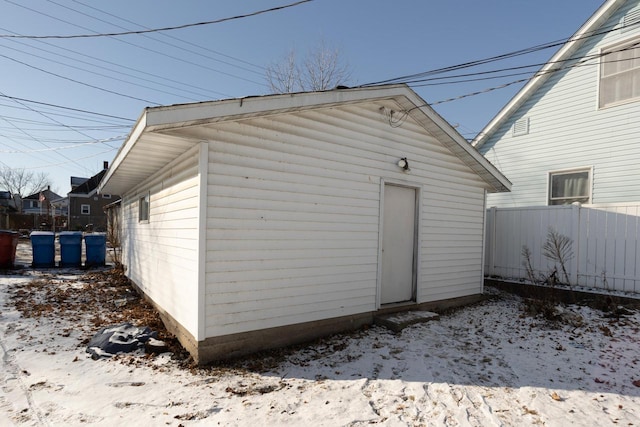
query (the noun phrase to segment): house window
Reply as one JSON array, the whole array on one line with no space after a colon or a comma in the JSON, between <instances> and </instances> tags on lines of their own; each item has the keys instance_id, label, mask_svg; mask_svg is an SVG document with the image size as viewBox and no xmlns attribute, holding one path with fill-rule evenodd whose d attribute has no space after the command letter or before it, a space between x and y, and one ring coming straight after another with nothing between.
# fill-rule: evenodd
<instances>
[{"instance_id":1,"label":"house window","mask_svg":"<svg viewBox=\"0 0 640 427\"><path fill-rule=\"evenodd\" d=\"M105 199L111 199L111 194L102 194L102 198Z\"/></svg>"},{"instance_id":2,"label":"house window","mask_svg":"<svg viewBox=\"0 0 640 427\"><path fill-rule=\"evenodd\" d=\"M558 171L549 173L549 205L561 205L570 204L574 202L586 203L590 203L591 175L591 169L582 169L578 170Z\"/></svg>"},{"instance_id":3,"label":"house window","mask_svg":"<svg viewBox=\"0 0 640 427\"><path fill-rule=\"evenodd\" d=\"M602 51L602 55L600 75L599 107L601 108L628 101L636 100L640 98L640 37L633 40Z\"/></svg>"},{"instance_id":4,"label":"house window","mask_svg":"<svg viewBox=\"0 0 640 427\"><path fill-rule=\"evenodd\" d=\"M139 214L139 222L149 221L149 195L148 193L143 196L139 198L138 206Z\"/></svg>"},{"instance_id":5,"label":"house window","mask_svg":"<svg viewBox=\"0 0 640 427\"><path fill-rule=\"evenodd\" d=\"M81 204L81 214L85 215L89 215L90 213L90 205L86 204Z\"/></svg>"},{"instance_id":6,"label":"house window","mask_svg":"<svg viewBox=\"0 0 640 427\"><path fill-rule=\"evenodd\" d=\"M39 207L38 204L40 202L34 201L30 201L30 208L37 208Z\"/></svg>"}]
</instances>

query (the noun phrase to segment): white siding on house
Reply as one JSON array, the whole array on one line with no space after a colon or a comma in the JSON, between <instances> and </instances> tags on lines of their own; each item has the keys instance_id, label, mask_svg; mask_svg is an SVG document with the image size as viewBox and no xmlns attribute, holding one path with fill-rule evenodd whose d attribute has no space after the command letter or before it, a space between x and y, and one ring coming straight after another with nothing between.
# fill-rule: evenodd
<instances>
[{"instance_id":1,"label":"white siding on house","mask_svg":"<svg viewBox=\"0 0 640 427\"><path fill-rule=\"evenodd\" d=\"M127 275L153 300L194 336L198 336L198 305L198 218L199 206L198 147L196 146L181 156L160 174L154 176L123 197L122 209L123 219L123 260L127 268ZM148 222L138 222L138 198L150 192L150 214Z\"/></svg>"},{"instance_id":2,"label":"white siding on house","mask_svg":"<svg viewBox=\"0 0 640 427\"><path fill-rule=\"evenodd\" d=\"M578 66L556 73L523 104L481 147L480 151L513 182L512 193L498 193L489 195L487 205L505 207L547 204L547 172L573 168L593 167L592 203L607 203L640 201L640 145L638 141L638 123L640 119L640 100L602 109L598 109L599 60L592 60ZM589 39L571 58L583 58L590 55L598 55L601 49L627 39L640 36L640 27L624 32L616 30ZM629 9L637 6L639 2L628 2L603 25L602 30L617 25ZM529 117L529 134L513 136L512 128L515 122L524 117Z\"/></svg>"},{"instance_id":3,"label":"white siding on house","mask_svg":"<svg viewBox=\"0 0 640 427\"><path fill-rule=\"evenodd\" d=\"M418 302L477 294L482 290L482 249L484 186L479 177L410 118L400 127L391 127L381 112L382 103L368 103L230 122L181 130L185 135L209 141L206 280L206 336L216 336L372 311L376 310L379 216L382 178L420 188L423 202L420 208L420 260L418 276ZM396 165L397 159L407 156L412 172L405 173ZM399 110L397 105L387 101L385 106Z\"/></svg>"}]
</instances>

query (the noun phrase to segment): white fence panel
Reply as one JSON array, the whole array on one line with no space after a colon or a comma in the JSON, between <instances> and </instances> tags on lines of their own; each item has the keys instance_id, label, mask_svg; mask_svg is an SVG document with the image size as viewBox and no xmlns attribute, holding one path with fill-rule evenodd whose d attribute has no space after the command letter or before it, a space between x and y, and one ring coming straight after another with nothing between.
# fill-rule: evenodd
<instances>
[{"instance_id":1,"label":"white fence panel","mask_svg":"<svg viewBox=\"0 0 640 427\"><path fill-rule=\"evenodd\" d=\"M530 252L529 262L536 278L548 276L555 266L558 270L559 278L564 282L561 266L543 256L543 248L551 229L572 239L571 258L565 265L570 284L640 294L640 204L611 204L603 205L540 206L515 208L490 208L487 215L487 229L485 271L487 275L511 279L530 279L526 266L527 261L522 248L527 247Z\"/></svg>"}]
</instances>

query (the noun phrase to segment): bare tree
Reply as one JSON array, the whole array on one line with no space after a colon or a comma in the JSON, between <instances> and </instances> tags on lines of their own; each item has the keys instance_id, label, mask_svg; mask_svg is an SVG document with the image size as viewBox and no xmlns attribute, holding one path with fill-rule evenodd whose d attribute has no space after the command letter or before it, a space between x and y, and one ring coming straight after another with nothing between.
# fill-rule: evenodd
<instances>
[{"instance_id":1,"label":"bare tree","mask_svg":"<svg viewBox=\"0 0 640 427\"><path fill-rule=\"evenodd\" d=\"M574 256L573 249L573 240L568 236L562 234L550 227L548 232L547 239L543 246L543 255L550 260L559 263L564 277L565 283L570 284L569 276L566 268L567 264Z\"/></svg>"},{"instance_id":2,"label":"bare tree","mask_svg":"<svg viewBox=\"0 0 640 427\"><path fill-rule=\"evenodd\" d=\"M45 173L34 173L23 168L21 169L14 169L7 166L2 166L0 169L0 189L11 192L15 196L24 197L35 193L47 187L50 183L50 177Z\"/></svg>"},{"instance_id":3,"label":"bare tree","mask_svg":"<svg viewBox=\"0 0 640 427\"><path fill-rule=\"evenodd\" d=\"M298 63L295 50L291 49L283 59L268 66L265 74L272 93L289 93L299 91L318 91L332 89L340 85L346 85L351 77L351 70L348 64L342 61L340 50L329 45L322 39L317 46L308 51L300 66Z\"/></svg>"},{"instance_id":4,"label":"bare tree","mask_svg":"<svg viewBox=\"0 0 640 427\"><path fill-rule=\"evenodd\" d=\"M295 49L291 49L282 59L280 62L274 63L267 67L266 72L266 77L272 93L291 93L301 90L300 70L296 63Z\"/></svg>"}]
</instances>

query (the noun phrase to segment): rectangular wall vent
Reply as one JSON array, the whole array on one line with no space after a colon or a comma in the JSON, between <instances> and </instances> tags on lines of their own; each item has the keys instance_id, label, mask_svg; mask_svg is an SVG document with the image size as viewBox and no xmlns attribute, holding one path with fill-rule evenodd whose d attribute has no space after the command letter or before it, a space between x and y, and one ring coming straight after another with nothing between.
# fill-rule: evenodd
<instances>
[{"instance_id":1,"label":"rectangular wall vent","mask_svg":"<svg viewBox=\"0 0 640 427\"><path fill-rule=\"evenodd\" d=\"M623 17L622 21L622 25L621 32L626 32L631 30L637 27L640 22L640 7L636 7L627 12L627 14Z\"/></svg>"},{"instance_id":2,"label":"rectangular wall vent","mask_svg":"<svg viewBox=\"0 0 640 427\"><path fill-rule=\"evenodd\" d=\"M529 133L529 117L525 117L516 121L513 126L513 136L516 136L525 135Z\"/></svg>"}]
</instances>

